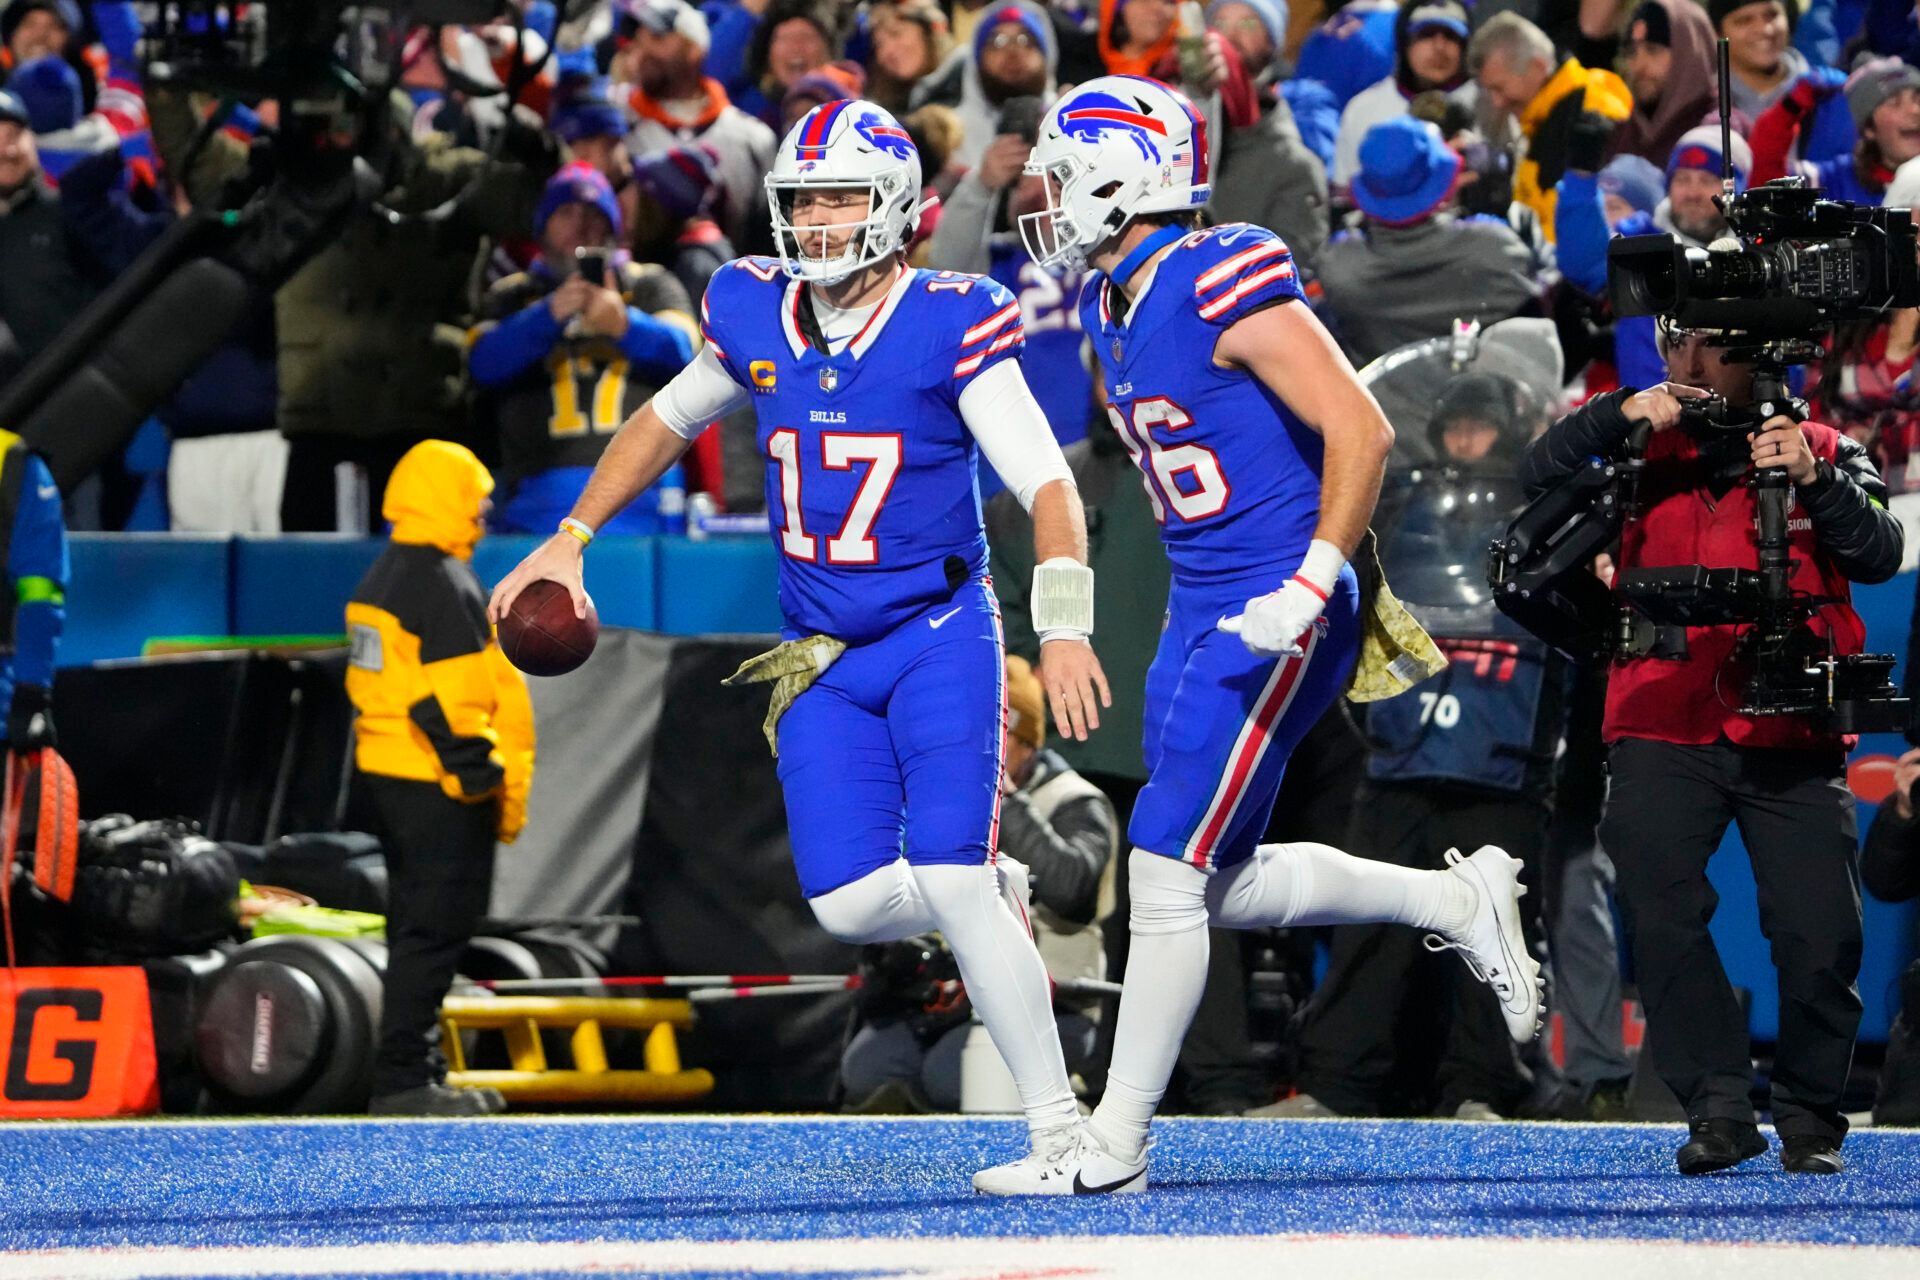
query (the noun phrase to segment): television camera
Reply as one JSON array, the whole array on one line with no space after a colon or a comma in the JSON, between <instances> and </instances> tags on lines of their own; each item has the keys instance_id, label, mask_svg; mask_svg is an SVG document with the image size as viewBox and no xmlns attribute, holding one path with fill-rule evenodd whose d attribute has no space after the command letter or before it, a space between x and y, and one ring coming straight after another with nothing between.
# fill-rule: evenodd
<instances>
[{"instance_id":1,"label":"television camera","mask_svg":"<svg viewBox=\"0 0 1920 1280\"><path fill-rule=\"evenodd\" d=\"M1784 467L1758 468L1747 481L1756 491L1758 569L1682 565L1621 570L1609 590L1589 569L1595 557L1613 546L1634 505L1650 428L1637 422L1621 458L1598 458L1534 501L1490 547L1489 580L1501 610L1577 661L1626 656L1684 657L1687 627L1732 625L1746 628L1739 652L1749 671L1739 710L1748 715L1801 715L1835 732L1905 731L1910 707L1889 678L1895 658L1885 654L1839 655L1808 622L1835 598L1794 591L1788 525L1790 484ZM1682 427L1701 439L1744 437L1776 414L1804 421L1807 407L1787 388L1789 366L1819 358L1821 337L1839 326L1920 304L1920 264L1910 212L1823 199L1799 178L1786 178L1737 194L1729 165L1717 201L1729 225L1727 235L1702 251L1664 234L1616 238L1609 247L1609 284L1615 316L1656 316L1676 327L1706 331L1724 361L1754 364L1753 405L1737 410L1716 397L1687 404ZM1726 42L1721 43L1721 102L1728 102ZM1730 154L1724 111L1722 156Z\"/></svg>"}]
</instances>

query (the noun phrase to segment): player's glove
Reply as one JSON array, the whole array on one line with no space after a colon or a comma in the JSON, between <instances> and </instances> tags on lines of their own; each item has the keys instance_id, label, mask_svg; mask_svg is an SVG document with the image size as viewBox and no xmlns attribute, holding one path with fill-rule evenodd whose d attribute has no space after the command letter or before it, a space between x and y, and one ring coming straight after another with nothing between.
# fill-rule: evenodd
<instances>
[{"instance_id":1,"label":"player's glove","mask_svg":"<svg viewBox=\"0 0 1920 1280\"><path fill-rule=\"evenodd\" d=\"M1281 589L1249 601L1240 614L1220 619L1220 630L1239 635L1249 651L1261 656L1299 656L1303 651L1300 641L1319 619L1346 560L1336 546L1321 540L1314 540L1299 570Z\"/></svg>"},{"instance_id":2,"label":"player's glove","mask_svg":"<svg viewBox=\"0 0 1920 1280\"><path fill-rule=\"evenodd\" d=\"M14 752L23 753L57 745L52 714L52 695L50 689L42 685L22 684L14 688L8 717L9 745Z\"/></svg>"}]
</instances>

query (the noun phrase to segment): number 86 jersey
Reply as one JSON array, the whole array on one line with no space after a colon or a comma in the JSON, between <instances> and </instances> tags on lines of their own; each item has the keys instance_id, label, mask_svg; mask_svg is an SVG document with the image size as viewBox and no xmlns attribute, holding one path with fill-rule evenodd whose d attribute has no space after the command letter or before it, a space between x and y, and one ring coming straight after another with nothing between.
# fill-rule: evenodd
<instances>
[{"instance_id":1,"label":"number 86 jersey","mask_svg":"<svg viewBox=\"0 0 1920 1280\"><path fill-rule=\"evenodd\" d=\"M1102 273L1093 276L1081 298L1082 321L1100 356L1109 416L1143 478L1176 579L1195 583L1294 571L1304 556L1318 521L1323 441L1251 372L1213 363L1212 352L1221 333L1239 319L1271 305L1306 305L1291 255L1277 236L1249 224L1228 224L1187 235L1162 258L1145 292L1122 314L1123 298Z\"/></svg>"},{"instance_id":2,"label":"number 86 jersey","mask_svg":"<svg viewBox=\"0 0 1920 1280\"><path fill-rule=\"evenodd\" d=\"M765 473L766 503L779 560L779 599L786 626L793 635L827 634L855 645L875 640L953 596L961 585L985 575L987 550L976 481L978 449L957 408L960 392L985 369L1022 353L1024 338L1018 304L1004 288L987 279L955 273L904 270L858 335L836 355L815 347L805 284L788 279L773 258L746 258L729 263L712 277L703 303L702 334L733 380L752 394Z\"/></svg>"}]
</instances>

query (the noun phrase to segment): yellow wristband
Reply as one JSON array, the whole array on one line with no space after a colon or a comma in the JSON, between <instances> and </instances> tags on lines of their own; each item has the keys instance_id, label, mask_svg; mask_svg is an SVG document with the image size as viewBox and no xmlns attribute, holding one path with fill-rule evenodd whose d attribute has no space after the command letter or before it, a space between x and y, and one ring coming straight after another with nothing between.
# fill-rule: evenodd
<instances>
[{"instance_id":1,"label":"yellow wristband","mask_svg":"<svg viewBox=\"0 0 1920 1280\"><path fill-rule=\"evenodd\" d=\"M583 522L570 517L562 520L559 524L558 528L579 540L583 547L590 544L595 535L595 531Z\"/></svg>"}]
</instances>

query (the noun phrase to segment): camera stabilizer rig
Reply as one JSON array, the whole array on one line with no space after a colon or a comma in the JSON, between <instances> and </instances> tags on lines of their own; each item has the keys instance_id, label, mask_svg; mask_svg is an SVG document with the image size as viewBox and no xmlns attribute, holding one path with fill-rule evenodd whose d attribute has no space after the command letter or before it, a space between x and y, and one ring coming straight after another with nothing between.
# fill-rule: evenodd
<instances>
[{"instance_id":1,"label":"camera stabilizer rig","mask_svg":"<svg viewBox=\"0 0 1920 1280\"><path fill-rule=\"evenodd\" d=\"M1885 654L1837 655L1829 638L1809 625L1820 609L1841 600L1797 592L1791 587L1790 482L1784 467L1761 468L1748 479L1756 493L1758 570L1687 565L1621 570L1610 591L1589 569L1594 557L1613 546L1634 509L1650 426L1636 422L1622 459L1595 459L1531 504L1490 548L1489 581L1501 610L1575 660L1643 656L1685 658L1687 627L1746 626L1737 655L1750 672L1739 708L1744 715L1800 715L1834 732L1906 731L1910 706L1889 679L1895 658ZM1707 341L1723 350L1722 361L1754 364L1753 406L1737 412L1717 397L1687 406L1683 426L1702 441L1731 434L1736 444L1775 415L1804 421L1807 407L1787 390L1787 369L1820 357L1818 337L1840 323L1920 304L1920 262L1909 212L1823 200L1793 177L1737 195L1729 166L1719 200L1732 237L1699 251L1664 235L1619 238L1609 246L1609 275L1616 316L1660 316L1682 326L1717 330ZM1721 41L1721 102L1727 102L1727 48ZM1730 154L1724 111L1722 156Z\"/></svg>"}]
</instances>

